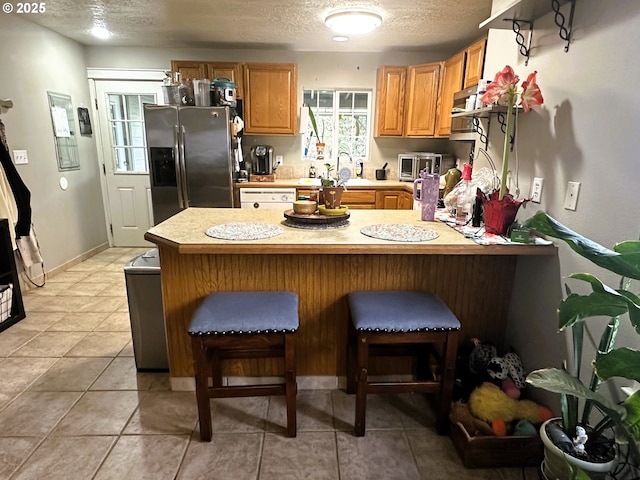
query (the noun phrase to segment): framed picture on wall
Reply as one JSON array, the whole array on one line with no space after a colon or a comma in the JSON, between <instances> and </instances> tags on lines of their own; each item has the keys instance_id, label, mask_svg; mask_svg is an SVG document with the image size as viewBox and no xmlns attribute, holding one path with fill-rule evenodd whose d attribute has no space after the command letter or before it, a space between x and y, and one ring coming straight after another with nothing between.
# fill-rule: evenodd
<instances>
[{"instance_id":1,"label":"framed picture on wall","mask_svg":"<svg viewBox=\"0 0 640 480\"><path fill-rule=\"evenodd\" d=\"M80 129L80 135L92 135L92 128L88 108L84 107L78 107L77 110Z\"/></svg>"}]
</instances>

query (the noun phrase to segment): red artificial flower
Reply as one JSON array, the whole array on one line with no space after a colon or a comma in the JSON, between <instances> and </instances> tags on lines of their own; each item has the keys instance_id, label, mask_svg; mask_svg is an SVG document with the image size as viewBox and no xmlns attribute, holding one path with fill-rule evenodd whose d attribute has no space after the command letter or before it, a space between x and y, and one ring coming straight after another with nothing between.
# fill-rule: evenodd
<instances>
[{"instance_id":1,"label":"red artificial flower","mask_svg":"<svg viewBox=\"0 0 640 480\"><path fill-rule=\"evenodd\" d=\"M536 81L537 70L530 74L529 74L526 80L522 83L521 104L525 113L529 111L532 106L540 105L543 104L543 98L539 87Z\"/></svg>"}]
</instances>

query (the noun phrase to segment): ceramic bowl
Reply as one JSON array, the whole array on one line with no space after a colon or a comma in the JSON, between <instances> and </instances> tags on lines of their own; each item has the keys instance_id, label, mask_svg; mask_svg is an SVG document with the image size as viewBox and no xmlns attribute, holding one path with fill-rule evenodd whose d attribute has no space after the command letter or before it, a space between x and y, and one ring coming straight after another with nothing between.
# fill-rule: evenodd
<instances>
[{"instance_id":1,"label":"ceramic bowl","mask_svg":"<svg viewBox=\"0 0 640 480\"><path fill-rule=\"evenodd\" d=\"M312 214L316 211L317 207L317 202L309 200L298 200L293 203L293 209L295 213L300 214Z\"/></svg>"}]
</instances>

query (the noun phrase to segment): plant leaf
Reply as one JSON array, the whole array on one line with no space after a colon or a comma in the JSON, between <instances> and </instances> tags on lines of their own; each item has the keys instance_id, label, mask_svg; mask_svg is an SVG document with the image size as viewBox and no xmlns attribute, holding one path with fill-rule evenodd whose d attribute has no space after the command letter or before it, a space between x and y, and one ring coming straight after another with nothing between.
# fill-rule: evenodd
<instances>
[{"instance_id":1,"label":"plant leaf","mask_svg":"<svg viewBox=\"0 0 640 480\"><path fill-rule=\"evenodd\" d=\"M606 380L612 377L621 377L640 382L640 351L624 347L615 349L607 353L597 353L595 363L595 369L596 373L601 379Z\"/></svg>"},{"instance_id":2,"label":"plant leaf","mask_svg":"<svg viewBox=\"0 0 640 480\"><path fill-rule=\"evenodd\" d=\"M565 371L554 368L549 368L532 371L527 377L526 382L534 386L556 393L571 395L591 400L602 408L606 414L610 416L617 424L621 423L626 416L627 410L622 406L618 405L602 395L589 389L580 381Z\"/></svg>"},{"instance_id":3,"label":"plant leaf","mask_svg":"<svg viewBox=\"0 0 640 480\"><path fill-rule=\"evenodd\" d=\"M576 252L601 267L623 276L635 279L640 279L640 242L631 241L627 242L622 242L616 245L616 250L611 250L571 230L544 212L540 212L524 222L524 226L531 228L545 235L563 240Z\"/></svg>"},{"instance_id":4,"label":"plant leaf","mask_svg":"<svg viewBox=\"0 0 640 480\"><path fill-rule=\"evenodd\" d=\"M616 294L595 292L589 295L584 295L572 294L560 302L558 313L559 321L559 329L562 330L577 323L587 318L595 316L602 316L613 317L621 315L628 311L628 303L624 296L620 295L616 292Z\"/></svg>"},{"instance_id":5,"label":"plant leaf","mask_svg":"<svg viewBox=\"0 0 640 480\"><path fill-rule=\"evenodd\" d=\"M318 129L316 121L315 116L311 107L306 107L308 108L309 116L314 132L319 142L320 138L318 134Z\"/></svg>"},{"instance_id":6,"label":"plant leaf","mask_svg":"<svg viewBox=\"0 0 640 480\"><path fill-rule=\"evenodd\" d=\"M636 442L640 442L640 391L636 391L622 403L627 412L624 424L626 430Z\"/></svg>"}]
</instances>

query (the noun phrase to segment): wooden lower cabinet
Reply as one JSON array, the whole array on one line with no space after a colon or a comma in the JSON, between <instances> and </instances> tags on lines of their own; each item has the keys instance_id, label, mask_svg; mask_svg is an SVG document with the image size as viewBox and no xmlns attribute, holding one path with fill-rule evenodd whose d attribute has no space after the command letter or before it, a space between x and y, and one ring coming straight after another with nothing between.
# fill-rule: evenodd
<instances>
[{"instance_id":1,"label":"wooden lower cabinet","mask_svg":"<svg viewBox=\"0 0 640 480\"><path fill-rule=\"evenodd\" d=\"M376 191L376 209L412 209L413 205L413 198L411 193L403 190L395 190L391 191Z\"/></svg>"},{"instance_id":2,"label":"wooden lower cabinet","mask_svg":"<svg viewBox=\"0 0 640 480\"><path fill-rule=\"evenodd\" d=\"M370 209L381 208L377 207L376 196L377 195L375 190L348 190L343 193L341 204L347 206L351 209ZM309 196L311 192L311 189L306 188L304 189L297 189L297 196Z\"/></svg>"}]
</instances>

